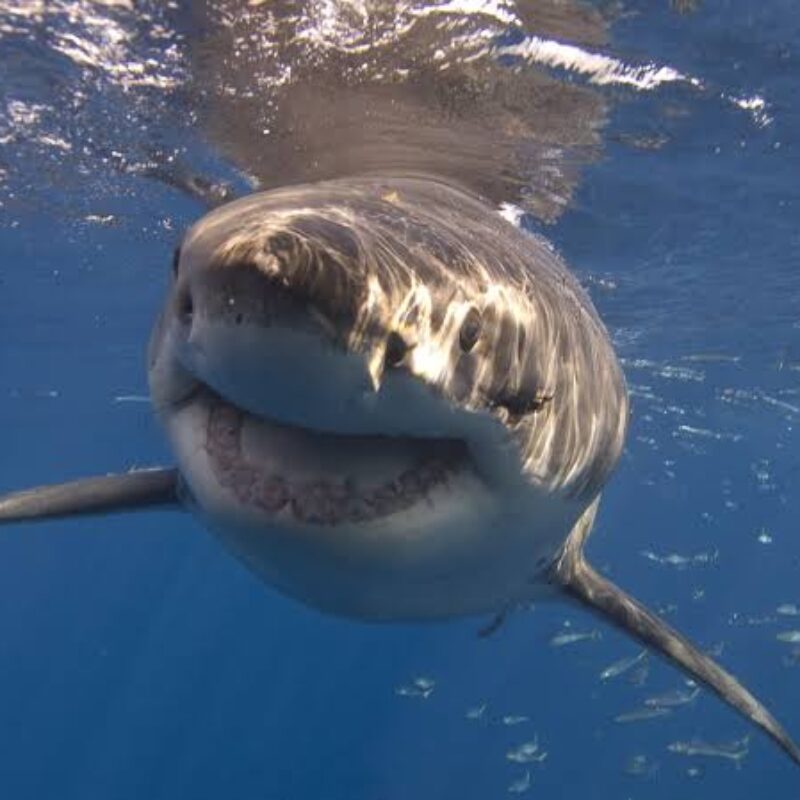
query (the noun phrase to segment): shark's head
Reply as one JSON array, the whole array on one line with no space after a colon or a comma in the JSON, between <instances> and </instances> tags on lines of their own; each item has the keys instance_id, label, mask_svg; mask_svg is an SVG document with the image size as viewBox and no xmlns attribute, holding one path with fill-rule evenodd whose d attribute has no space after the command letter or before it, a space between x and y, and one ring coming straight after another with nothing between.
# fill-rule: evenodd
<instances>
[{"instance_id":1,"label":"shark's head","mask_svg":"<svg viewBox=\"0 0 800 800\"><path fill-rule=\"evenodd\" d=\"M625 428L625 391L605 332L582 292L544 242L517 230L479 200L436 182L408 179L370 179L288 188L250 196L211 212L188 231L175 257L173 285L150 345L151 394L172 442L191 502L244 559L282 589L315 604L346 613L410 617L497 606L501 593L524 595L606 479L618 457Z\"/></svg>"}]
</instances>

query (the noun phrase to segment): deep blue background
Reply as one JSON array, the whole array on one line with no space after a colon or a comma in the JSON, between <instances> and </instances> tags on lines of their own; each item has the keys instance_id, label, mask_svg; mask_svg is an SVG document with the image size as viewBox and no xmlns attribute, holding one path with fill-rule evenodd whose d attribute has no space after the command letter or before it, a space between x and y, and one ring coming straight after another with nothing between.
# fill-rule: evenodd
<instances>
[{"instance_id":1,"label":"deep blue background","mask_svg":"<svg viewBox=\"0 0 800 800\"><path fill-rule=\"evenodd\" d=\"M276 595L253 578L194 521L181 514L150 514L5 528L0 537L0 796L14 800L49 798L324 798L328 800L501 797L524 771L506 760L505 751L537 734L549 758L532 766L531 796L635 798L800 797L800 772L757 733L740 771L728 762L702 762L702 776L687 777L688 760L665 749L675 739L730 741L749 732L745 723L707 694L669 718L619 726L611 718L651 694L682 685L680 674L655 661L645 688L598 680L599 671L636 647L605 627L602 640L554 650L547 641L567 618L581 631L597 624L564 604L518 614L488 641L475 636L483 620L424 626L374 627L325 618ZM586 283L618 344L634 394L632 429L626 454L606 494L589 555L620 583L653 606L677 604L669 619L704 645L725 642L723 660L800 736L800 668L781 663L791 649L774 638L800 619L756 625L730 624L731 614L769 616L779 603L800 603L798 524L800 369L800 103L798 97L800 19L792 2L709 4L688 17L639 2L614 26L614 52L633 61L655 61L704 78L706 92L673 86L644 97L619 96L613 110L605 159L589 169L573 209L547 233ZM146 403L114 402L117 395L146 394L142 351L168 277L171 248L200 208L160 185L131 177L116 198L107 193L98 201L74 193L47 207L6 206L0 219L0 487L6 489L170 460ZM643 549L690 554L720 550L716 565L678 570L644 560ZM764 95L773 122L762 127L721 95ZM437 679L428 700L395 696L395 688L421 674ZM624 774L626 760L643 753L660 765L649 779ZM666 136L659 150L630 147L630 135ZM527 714L532 722L509 729L496 720L504 713ZM738 358L701 364L684 358L701 352ZM467 707L488 703L485 720L465 720ZM115 225L80 222L89 213L115 215ZM712 431L722 438L702 437L679 426ZM761 529L771 532L772 544L757 541Z\"/></svg>"}]
</instances>

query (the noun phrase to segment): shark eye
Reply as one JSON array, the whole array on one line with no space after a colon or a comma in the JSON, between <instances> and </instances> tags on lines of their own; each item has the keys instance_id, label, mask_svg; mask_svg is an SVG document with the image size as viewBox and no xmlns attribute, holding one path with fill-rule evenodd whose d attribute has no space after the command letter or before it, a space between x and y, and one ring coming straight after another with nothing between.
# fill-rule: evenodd
<instances>
[{"instance_id":1,"label":"shark eye","mask_svg":"<svg viewBox=\"0 0 800 800\"><path fill-rule=\"evenodd\" d=\"M179 319L185 324L190 324L193 316L193 297L187 286L180 293L177 302Z\"/></svg>"},{"instance_id":2,"label":"shark eye","mask_svg":"<svg viewBox=\"0 0 800 800\"><path fill-rule=\"evenodd\" d=\"M463 352L468 353L472 351L477 343L480 337L482 326L482 320L480 312L473 306L464 317L459 334L459 340L460 346Z\"/></svg>"},{"instance_id":3,"label":"shark eye","mask_svg":"<svg viewBox=\"0 0 800 800\"><path fill-rule=\"evenodd\" d=\"M177 276L180 258L181 252L180 245L174 249L172 260L172 269L173 275Z\"/></svg>"},{"instance_id":4,"label":"shark eye","mask_svg":"<svg viewBox=\"0 0 800 800\"><path fill-rule=\"evenodd\" d=\"M385 353L385 361L388 367L397 367L402 363L410 347L399 333L392 331L387 338Z\"/></svg>"}]
</instances>

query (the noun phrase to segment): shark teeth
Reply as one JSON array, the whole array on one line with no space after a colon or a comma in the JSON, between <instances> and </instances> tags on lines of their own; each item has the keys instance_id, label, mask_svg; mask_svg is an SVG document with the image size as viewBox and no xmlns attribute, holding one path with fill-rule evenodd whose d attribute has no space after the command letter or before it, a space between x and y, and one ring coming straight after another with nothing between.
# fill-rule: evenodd
<instances>
[{"instance_id":1,"label":"shark teeth","mask_svg":"<svg viewBox=\"0 0 800 800\"><path fill-rule=\"evenodd\" d=\"M435 490L447 487L450 480L464 465L463 457L447 442L426 457L419 458L395 477L370 486L351 478L333 475L311 479L278 474L251 462L243 451L241 439L246 413L220 399L210 407L205 447L218 483L234 495L238 501L271 514L285 512L301 523L333 526L345 523L359 523L401 512L423 501L431 502L431 495Z\"/></svg>"}]
</instances>

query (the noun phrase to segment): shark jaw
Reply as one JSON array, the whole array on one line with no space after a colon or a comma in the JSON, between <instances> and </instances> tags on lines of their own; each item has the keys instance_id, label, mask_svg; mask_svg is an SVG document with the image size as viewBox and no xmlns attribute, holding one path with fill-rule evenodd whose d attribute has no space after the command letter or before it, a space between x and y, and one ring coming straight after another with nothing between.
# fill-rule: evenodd
<instances>
[{"instance_id":1,"label":"shark jaw","mask_svg":"<svg viewBox=\"0 0 800 800\"><path fill-rule=\"evenodd\" d=\"M251 513L263 515L268 523L283 526L325 526L331 528L371 523L408 511L420 503L432 508L440 494L467 477L474 483L480 483L465 442L454 439L424 439L394 436L339 434L300 427L250 413L229 402L208 388L195 400L203 405L207 415L204 449L210 470L222 490Z\"/></svg>"},{"instance_id":2,"label":"shark jaw","mask_svg":"<svg viewBox=\"0 0 800 800\"><path fill-rule=\"evenodd\" d=\"M167 425L191 507L241 560L280 591L327 612L364 619L415 619L499 611L514 600L528 600L535 571L535 553L521 520L523 502L515 510L504 503L505 497L480 476L463 440L319 432L251 414L206 388L201 388L169 418ZM498 536L508 547L497 548Z\"/></svg>"},{"instance_id":3,"label":"shark jaw","mask_svg":"<svg viewBox=\"0 0 800 800\"><path fill-rule=\"evenodd\" d=\"M242 561L278 590L325 611L363 619L419 619L496 612L550 590L541 579L578 511L521 480L518 456L505 428L488 414L468 413L435 396L411 376L394 374L375 391L353 366L352 355L307 345L303 355L307 376L326 375L326 381L312 387L292 384L304 370L285 371L285 363L269 357L275 329L266 329L252 352L260 356L250 361L239 331L220 328L205 332L202 345L175 348L179 356L170 360L170 386L182 388L168 403L163 396L163 371L150 370L158 411L174 449L189 505Z\"/></svg>"}]
</instances>

